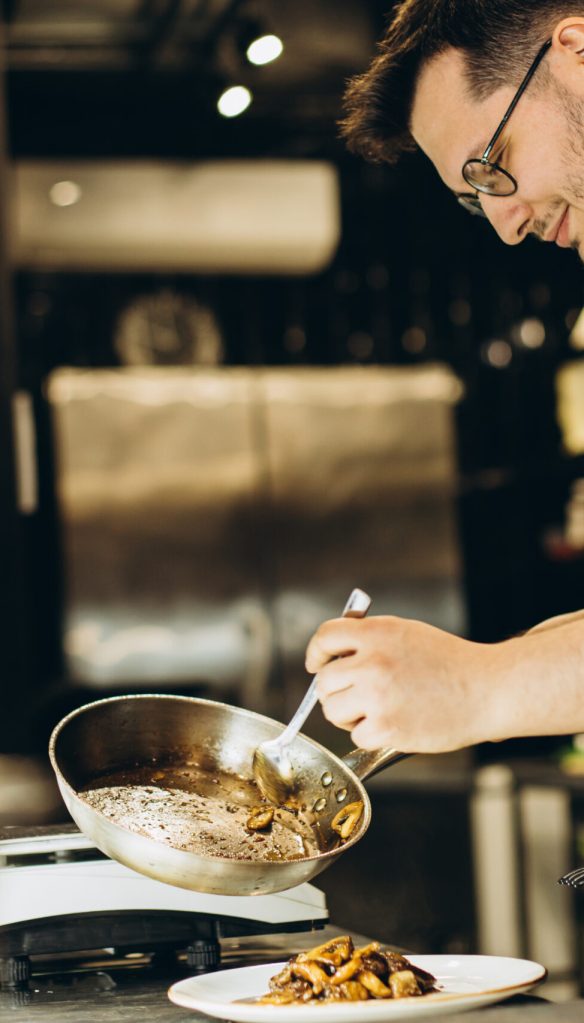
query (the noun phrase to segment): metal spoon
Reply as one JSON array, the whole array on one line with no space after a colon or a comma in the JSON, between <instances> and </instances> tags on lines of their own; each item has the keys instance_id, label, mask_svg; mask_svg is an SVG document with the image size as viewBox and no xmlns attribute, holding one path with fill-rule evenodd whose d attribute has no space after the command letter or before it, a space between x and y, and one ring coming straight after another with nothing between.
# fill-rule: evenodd
<instances>
[{"instance_id":1,"label":"metal spoon","mask_svg":"<svg viewBox=\"0 0 584 1023\"><path fill-rule=\"evenodd\" d=\"M252 765L255 780L261 792L267 800L277 805L284 803L294 790L294 773L288 753L288 748L317 702L316 683L317 676L315 676L294 716L277 739L263 742L255 749ZM343 611L343 617L362 618L367 614L372 600L364 591L357 588L352 591Z\"/></svg>"}]
</instances>

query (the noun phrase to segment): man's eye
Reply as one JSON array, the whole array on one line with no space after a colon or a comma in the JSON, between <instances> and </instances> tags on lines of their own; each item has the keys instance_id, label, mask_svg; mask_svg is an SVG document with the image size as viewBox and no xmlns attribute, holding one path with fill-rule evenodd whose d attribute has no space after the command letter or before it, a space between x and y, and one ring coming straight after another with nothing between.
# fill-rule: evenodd
<instances>
[{"instance_id":1,"label":"man's eye","mask_svg":"<svg viewBox=\"0 0 584 1023\"><path fill-rule=\"evenodd\" d=\"M484 165L483 176L487 179L491 177L497 177L499 171L498 166L495 165L495 162L489 162Z\"/></svg>"}]
</instances>

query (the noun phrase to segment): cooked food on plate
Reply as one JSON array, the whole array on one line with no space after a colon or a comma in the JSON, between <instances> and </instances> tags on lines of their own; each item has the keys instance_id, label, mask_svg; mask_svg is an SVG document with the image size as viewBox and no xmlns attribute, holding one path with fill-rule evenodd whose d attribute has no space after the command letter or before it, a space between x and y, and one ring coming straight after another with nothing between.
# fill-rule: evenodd
<instances>
[{"instance_id":1,"label":"cooked food on plate","mask_svg":"<svg viewBox=\"0 0 584 1023\"><path fill-rule=\"evenodd\" d=\"M371 999L392 999L424 995L438 990L435 977L411 963L408 959L397 953L382 949L378 941L356 949L350 936L342 936L291 958L284 968L269 980L269 992L257 999L261 1004L280 1005L311 1002L365 1001Z\"/></svg>"}]
</instances>

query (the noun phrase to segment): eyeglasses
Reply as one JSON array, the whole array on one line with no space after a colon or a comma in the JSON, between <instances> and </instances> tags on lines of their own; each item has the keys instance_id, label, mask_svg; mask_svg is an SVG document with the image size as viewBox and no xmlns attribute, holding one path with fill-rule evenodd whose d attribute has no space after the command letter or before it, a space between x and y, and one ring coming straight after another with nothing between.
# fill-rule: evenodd
<instances>
[{"instance_id":1,"label":"eyeglasses","mask_svg":"<svg viewBox=\"0 0 584 1023\"><path fill-rule=\"evenodd\" d=\"M475 193L482 193L494 196L508 196L514 194L518 188L517 180L506 170L497 163L490 160L490 156L514 109L552 43L551 37L541 46L495 132L481 157L467 160L463 165L462 174L465 181L473 188ZM480 196L472 193L457 193L456 196L460 204L471 213L485 216L480 201Z\"/></svg>"}]
</instances>

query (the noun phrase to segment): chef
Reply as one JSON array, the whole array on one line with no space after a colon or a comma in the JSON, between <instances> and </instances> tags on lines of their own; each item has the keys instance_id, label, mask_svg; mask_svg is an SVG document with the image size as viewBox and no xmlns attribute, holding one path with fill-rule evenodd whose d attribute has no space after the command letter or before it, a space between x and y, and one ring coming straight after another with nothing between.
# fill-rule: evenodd
<instances>
[{"instance_id":1,"label":"chef","mask_svg":"<svg viewBox=\"0 0 584 1023\"><path fill-rule=\"evenodd\" d=\"M349 84L342 131L350 149L374 161L394 162L405 149L419 147L431 161L448 189L465 208L488 219L504 243L517 245L529 235L574 250L584 259L584 6L551 0L402 0L395 5L384 37L369 69ZM309 642L305 664L310 673L318 673L318 692L326 718L350 732L355 745L366 748L395 747L405 752L443 752L490 740L584 731L584 610L542 622L526 634L494 644L470 642L423 623L390 616L325 621Z\"/></svg>"}]
</instances>

